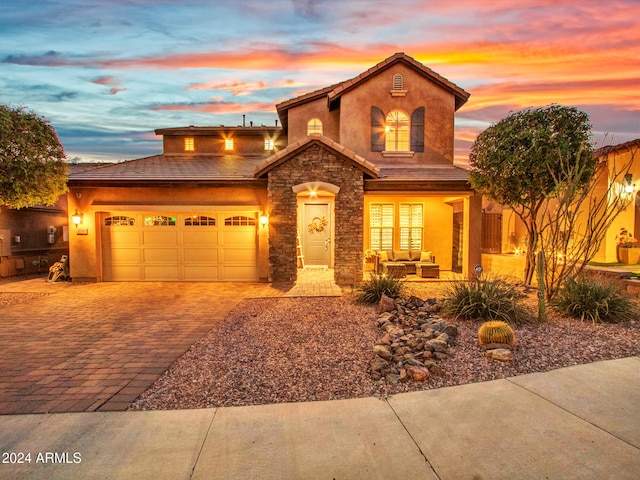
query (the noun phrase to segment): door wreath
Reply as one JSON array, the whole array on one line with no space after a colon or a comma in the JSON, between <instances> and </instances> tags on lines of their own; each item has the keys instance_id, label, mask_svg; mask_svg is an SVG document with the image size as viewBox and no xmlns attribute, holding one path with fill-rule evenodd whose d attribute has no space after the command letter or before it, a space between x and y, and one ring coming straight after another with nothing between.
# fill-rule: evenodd
<instances>
[{"instance_id":1,"label":"door wreath","mask_svg":"<svg viewBox=\"0 0 640 480\"><path fill-rule=\"evenodd\" d=\"M328 220L324 217L315 217L308 226L308 228L310 233L320 232L324 231L325 228L328 224Z\"/></svg>"}]
</instances>

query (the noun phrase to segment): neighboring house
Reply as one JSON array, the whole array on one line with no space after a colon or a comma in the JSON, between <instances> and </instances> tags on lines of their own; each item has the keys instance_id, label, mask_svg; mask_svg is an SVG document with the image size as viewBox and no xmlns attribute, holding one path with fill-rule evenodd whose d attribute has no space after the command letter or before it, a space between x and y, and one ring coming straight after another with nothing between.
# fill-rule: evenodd
<instances>
[{"instance_id":1,"label":"neighboring house","mask_svg":"<svg viewBox=\"0 0 640 480\"><path fill-rule=\"evenodd\" d=\"M601 164L606 165L610 172L619 171L625 165L630 163L629 172L626 179L621 179L618 190L620 194L633 196L633 200L625 210L618 215L607 232L605 239L598 253L594 258L594 262L611 263L617 262L617 237L621 228L625 228L636 238L640 238L640 217L638 192L640 191L640 138L630 141L615 145L603 147L596 150L596 154L600 159ZM608 186L603 184L600 188L605 191Z\"/></svg>"},{"instance_id":2,"label":"neighboring house","mask_svg":"<svg viewBox=\"0 0 640 480\"><path fill-rule=\"evenodd\" d=\"M67 217L66 196L62 196L54 206L47 207L43 206L27 208L17 210L0 207L0 278L20 275L44 273L48 272L49 268L64 255L68 255Z\"/></svg>"},{"instance_id":3,"label":"neighboring house","mask_svg":"<svg viewBox=\"0 0 640 480\"><path fill-rule=\"evenodd\" d=\"M640 188L640 138L628 142L599 148L594 153L599 159L599 167L609 169L609 176L602 176L603 184L595 186L604 195L607 190L614 171L621 172L623 167L630 164L628 178L624 178L618 173L618 185L614 190L616 194L631 195L635 198L624 211L617 216L608 230L599 251L593 259L593 262L604 263L617 263L617 237L621 228L625 228L637 238L640 238L640 200L637 195ZM525 265L524 253L527 245L527 231L519 218L511 209L485 199L483 204L482 223L482 263L486 271L496 274L522 277Z\"/></svg>"},{"instance_id":4,"label":"neighboring house","mask_svg":"<svg viewBox=\"0 0 640 480\"><path fill-rule=\"evenodd\" d=\"M48 273L50 267L60 260L62 256L69 254L69 241L67 195L62 195L53 206L37 206L20 209L9 209L5 207L0 207L0 278L21 275ZM102 164L90 163L69 163L69 173L75 173L97 167Z\"/></svg>"},{"instance_id":5,"label":"neighboring house","mask_svg":"<svg viewBox=\"0 0 640 480\"><path fill-rule=\"evenodd\" d=\"M158 129L155 133L163 136L163 153L70 175L69 212L83 215L79 226L70 228L71 277L78 280L109 281L172 280L264 281L287 282L295 280L300 264L333 267L338 284L361 282L370 250L433 251L441 270L453 270L467 275L480 260L481 198L470 188L467 171L454 165L454 113L468 100L468 93L403 53L396 54L354 78L275 105L282 126L194 127Z\"/></svg>"}]
</instances>

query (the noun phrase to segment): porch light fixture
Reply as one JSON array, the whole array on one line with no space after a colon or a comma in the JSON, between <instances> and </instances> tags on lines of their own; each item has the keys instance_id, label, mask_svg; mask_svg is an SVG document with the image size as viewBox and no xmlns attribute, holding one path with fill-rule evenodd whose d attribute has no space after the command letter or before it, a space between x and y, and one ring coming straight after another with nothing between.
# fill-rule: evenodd
<instances>
[{"instance_id":1,"label":"porch light fixture","mask_svg":"<svg viewBox=\"0 0 640 480\"><path fill-rule=\"evenodd\" d=\"M632 194L633 193L635 189L635 185L633 182L632 178L632 174L628 173L629 174L625 174L623 183L624 187L624 192L628 194Z\"/></svg>"},{"instance_id":2,"label":"porch light fixture","mask_svg":"<svg viewBox=\"0 0 640 480\"><path fill-rule=\"evenodd\" d=\"M83 214L76 209L74 214L71 217L72 221L76 228L82 223L83 218Z\"/></svg>"},{"instance_id":3,"label":"porch light fixture","mask_svg":"<svg viewBox=\"0 0 640 480\"><path fill-rule=\"evenodd\" d=\"M261 213L259 219L260 223L263 228L268 224L268 217L265 213Z\"/></svg>"}]
</instances>

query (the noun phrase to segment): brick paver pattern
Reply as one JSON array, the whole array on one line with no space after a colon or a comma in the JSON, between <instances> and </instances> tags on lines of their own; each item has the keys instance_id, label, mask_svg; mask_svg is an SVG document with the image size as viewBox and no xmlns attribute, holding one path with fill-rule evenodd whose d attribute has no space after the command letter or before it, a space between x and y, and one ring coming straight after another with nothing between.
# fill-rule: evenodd
<instances>
[{"instance_id":1,"label":"brick paver pattern","mask_svg":"<svg viewBox=\"0 0 640 480\"><path fill-rule=\"evenodd\" d=\"M267 284L193 283L166 283L154 282L78 284L74 282L50 284L40 278L0 284L0 292L41 292L47 294L4 308L0 315L0 414L124 410L176 360L244 298L282 295L287 292Z\"/></svg>"}]
</instances>

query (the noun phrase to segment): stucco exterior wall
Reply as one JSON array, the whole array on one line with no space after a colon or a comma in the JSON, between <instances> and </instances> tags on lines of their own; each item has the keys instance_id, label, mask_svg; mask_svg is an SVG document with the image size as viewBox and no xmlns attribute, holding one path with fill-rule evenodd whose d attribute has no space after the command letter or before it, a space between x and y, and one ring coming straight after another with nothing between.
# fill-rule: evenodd
<instances>
[{"instance_id":1,"label":"stucco exterior wall","mask_svg":"<svg viewBox=\"0 0 640 480\"><path fill-rule=\"evenodd\" d=\"M403 164L453 164L453 154L455 96L434 83L426 81L424 77L405 65L399 64L374 76L361 86L342 95L340 102L340 142L379 166ZM424 152L416 152L412 157L400 158L385 157L382 152L371 152L371 105L381 109L385 115L394 109L404 110L409 116L418 107L425 107ZM405 88L407 92L405 96L392 96L391 92L393 77L397 72L403 75Z\"/></svg>"},{"instance_id":2,"label":"stucco exterior wall","mask_svg":"<svg viewBox=\"0 0 640 480\"><path fill-rule=\"evenodd\" d=\"M313 118L317 118L321 120L323 124L323 135L339 143L340 143L339 130L340 120L339 111L329 111L327 104L327 100L325 96L317 100L305 103L289 110L288 117L288 137L290 144L307 137L307 125L309 120Z\"/></svg>"},{"instance_id":3,"label":"stucco exterior wall","mask_svg":"<svg viewBox=\"0 0 640 480\"><path fill-rule=\"evenodd\" d=\"M297 226L297 194L292 190L294 186L308 182L324 182L341 188L335 196L334 255L335 262L334 267L335 279L338 284L350 284L361 281L363 273L363 241L364 179L362 171L348 160L342 158L318 143L312 142L303 150L268 172L269 234L270 279L275 282L293 282L297 277L297 261L296 248Z\"/></svg>"}]
</instances>

